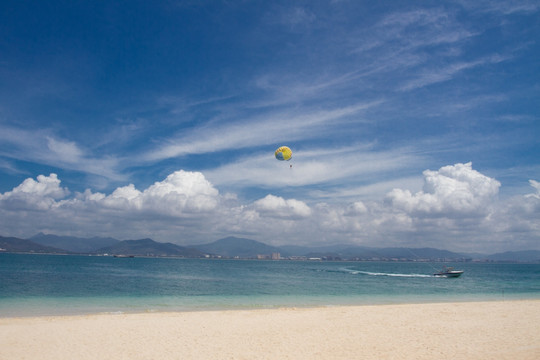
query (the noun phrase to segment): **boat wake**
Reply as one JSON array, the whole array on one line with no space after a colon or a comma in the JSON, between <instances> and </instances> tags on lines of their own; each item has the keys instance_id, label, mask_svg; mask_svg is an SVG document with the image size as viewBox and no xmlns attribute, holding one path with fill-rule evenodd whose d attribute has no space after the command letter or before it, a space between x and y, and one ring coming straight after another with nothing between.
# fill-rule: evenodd
<instances>
[{"instance_id":1,"label":"boat wake","mask_svg":"<svg viewBox=\"0 0 540 360\"><path fill-rule=\"evenodd\" d=\"M373 272L356 270L352 269L346 269L345 267L344 271L354 275L361 275L376 276L397 277L419 278L430 278L434 276L432 275L420 274L411 274L393 273Z\"/></svg>"}]
</instances>

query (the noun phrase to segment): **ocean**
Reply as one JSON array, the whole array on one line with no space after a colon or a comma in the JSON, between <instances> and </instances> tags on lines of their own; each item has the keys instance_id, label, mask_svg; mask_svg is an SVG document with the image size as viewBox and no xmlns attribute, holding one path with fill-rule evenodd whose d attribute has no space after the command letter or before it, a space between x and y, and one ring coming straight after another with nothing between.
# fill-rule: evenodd
<instances>
[{"instance_id":1,"label":"ocean","mask_svg":"<svg viewBox=\"0 0 540 360\"><path fill-rule=\"evenodd\" d=\"M540 264L472 263L458 263L452 264L413 262L348 262L231 260L155 258L124 258L65 255L33 255L0 253L0 317L172 311L181 311L351 305L529 299L540 299ZM444 265L465 271L461 277L455 279L436 277L431 274Z\"/></svg>"}]
</instances>

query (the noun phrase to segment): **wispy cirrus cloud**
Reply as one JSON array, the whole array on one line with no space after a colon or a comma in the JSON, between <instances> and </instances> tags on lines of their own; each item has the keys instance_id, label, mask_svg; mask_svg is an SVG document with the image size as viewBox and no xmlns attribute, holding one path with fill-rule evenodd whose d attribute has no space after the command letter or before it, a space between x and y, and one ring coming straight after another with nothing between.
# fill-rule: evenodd
<instances>
[{"instance_id":1,"label":"wispy cirrus cloud","mask_svg":"<svg viewBox=\"0 0 540 360\"><path fill-rule=\"evenodd\" d=\"M418 166L423 160L423 156L416 154L409 149L403 148L374 151L371 144L358 144L360 145L332 148L327 147L323 148L301 149L297 151L293 147L293 159L289 162L279 162L272 158L268 153L254 154L216 168L205 171L206 176L215 184L228 187L261 186L266 188L295 187L318 185L321 189L330 188L331 193L340 187L341 191L347 188L355 187L369 179L380 176L386 173L393 173L408 168Z\"/></svg>"},{"instance_id":2,"label":"wispy cirrus cloud","mask_svg":"<svg viewBox=\"0 0 540 360\"><path fill-rule=\"evenodd\" d=\"M375 63L386 63L393 64L390 60L409 55L412 59L425 61L431 56L441 54L436 51L429 54L421 51L429 47L437 51L436 46L444 47L445 52L448 46L459 46L478 34L478 30L469 30L468 25L458 22L453 13L441 8L427 8L412 11L398 12L386 15L369 29L361 29L355 43L351 43L352 52L365 56L369 56L369 60Z\"/></svg>"},{"instance_id":3,"label":"wispy cirrus cloud","mask_svg":"<svg viewBox=\"0 0 540 360\"><path fill-rule=\"evenodd\" d=\"M457 62L438 69L424 69L417 74L415 79L408 81L398 89L402 91L406 91L415 89L450 80L462 72L481 66L492 64L496 64L509 59L511 56L505 56L496 55L468 62Z\"/></svg>"},{"instance_id":4,"label":"wispy cirrus cloud","mask_svg":"<svg viewBox=\"0 0 540 360\"><path fill-rule=\"evenodd\" d=\"M461 5L466 9L473 10L480 12L494 13L506 15L509 15L517 13L534 13L540 10L540 4L534 0L524 0L508 1L500 0L496 1L488 0L473 1L475 2L465 1L460 1Z\"/></svg>"},{"instance_id":5,"label":"wispy cirrus cloud","mask_svg":"<svg viewBox=\"0 0 540 360\"><path fill-rule=\"evenodd\" d=\"M190 129L184 129L158 141L154 147L142 154L139 159L146 163L194 154L203 154L252 147L284 141L295 141L317 138L332 123L339 125L342 118L360 114L362 110L377 106L387 101L382 96L357 105L354 98L364 94L362 89L365 82L381 91L389 86L394 90L405 92L450 80L466 71L506 60L504 56L495 55L469 61L457 60L456 54L461 54L460 48L479 32L459 21L452 10L437 7L394 13L384 16L370 28L358 28L352 32L360 35L355 39L358 45L351 47L351 37L346 41L336 39L334 47L337 54L348 48L350 60L357 59L352 67L326 69L320 72L293 73L283 70L279 73L263 70L250 81L243 78L257 93L250 100L239 102L232 96L223 96L195 101L171 96L165 100L169 106L177 101L173 111L189 118L193 116L193 107L202 104L214 114ZM283 131L276 123L285 122L288 131ZM316 109L321 102L327 104L327 110ZM333 52L321 56L330 58ZM435 51L426 52L427 48Z\"/></svg>"},{"instance_id":6,"label":"wispy cirrus cloud","mask_svg":"<svg viewBox=\"0 0 540 360\"><path fill-rule=\"evenodd\" d=\"M273 144L277 142L323 137L334 126L338 125L349 117L360 114L371 107L378 106L378 102L372 103L361 103L333 109L315 111L308 113L296 114L292 111L273 112L251 119L244 119L231 122L211 123L197 127L188 131L183 131L179 134L163 141L165 145L159 146L155 149L151 150L142 156L143 161L154 161L193 154L201 154L234 149L238 149Z\"/></svg>"},{"instance_id":7,"label":"wispy cirrus cloud","mask_svg":"<svg viewBox=\"0 0 540 360\"><path fill-rule=\"evenodd\" d=\"M53 167L62 168L79 171L83 173L97 175L112 180L118 181L126 178L119 170L120 166L119 161L115 156L99 156L95 157L88 151L80 147L76 142L68 140L62 139L55 135L52 130L45 128L37 130L33 129L30 130L0 125L0 146L1 144L0 156L10 159L46 164Z\"/></svg>"}]
</instances>

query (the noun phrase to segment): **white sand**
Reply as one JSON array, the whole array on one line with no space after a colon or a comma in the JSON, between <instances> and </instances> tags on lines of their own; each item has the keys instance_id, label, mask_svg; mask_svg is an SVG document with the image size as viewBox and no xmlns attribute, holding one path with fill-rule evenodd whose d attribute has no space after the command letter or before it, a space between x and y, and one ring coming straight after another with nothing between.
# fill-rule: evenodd
<instances>
[{"instance_id":1,"label":"white sand","mask_svg":"<svg viewBox=\"0 0 540 360\"><path fill-rule=\"evenodd\" d=\"M330 307L318 308L161 313L18 318L0 318L0 359L223 359L487 359L540 360L540 300L519 301Z\"/></svg>"}]
</instances>

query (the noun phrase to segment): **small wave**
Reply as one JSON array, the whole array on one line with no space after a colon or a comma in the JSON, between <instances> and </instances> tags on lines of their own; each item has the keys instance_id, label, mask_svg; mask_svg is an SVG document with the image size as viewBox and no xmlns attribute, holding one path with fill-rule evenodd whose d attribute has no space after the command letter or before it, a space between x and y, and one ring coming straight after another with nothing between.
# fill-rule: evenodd
<instances>
[{"instance_id":1,"label":"small wave","mask_svg":"<svg viewBox=\"0 0 540 360\"><path fill-rule=\"evenodd\" d=\"M420 274L411 274L393 273L373 272L356 270L350 269L342 269L345 271L353 275L360 275L358 274L373 276L377 276L398 277L403 277L422 278L427 278L432 277L432 275Z\"/></svg>"}]
</instances>

